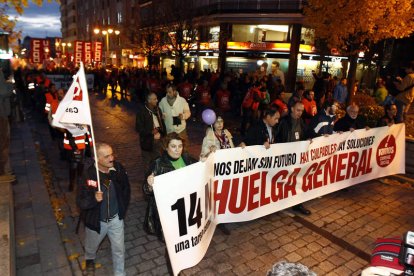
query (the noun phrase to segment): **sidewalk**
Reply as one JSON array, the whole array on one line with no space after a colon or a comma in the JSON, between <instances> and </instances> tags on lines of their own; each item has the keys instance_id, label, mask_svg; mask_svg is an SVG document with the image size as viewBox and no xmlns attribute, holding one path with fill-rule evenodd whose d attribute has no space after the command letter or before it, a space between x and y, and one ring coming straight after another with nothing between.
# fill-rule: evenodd
<instances>
[{"instance_id":1,"label":"sidewalk","mask_svg":"<svg viewBox=\"0 0 414 276\"><path fill-rule=\"evenodd\" d=\"M17 275L73 275L63 246L61 241L61 237L51 205L49 197L41 171L41 164L47 161L39 160L37 151L38 145L33 136L28 121L21 123L16 123L12 126L11 137L11 163L17 177L17 183L13 185L14 196L15 225L16 253L16 269Z\"/></svg>"},{"instance_id":2,"label":"sidewalk","mask_svg":"<svg viewBox=\"0 0 414 276\"><path fill-rule=\"evenodd\" d=\"M249 222L227 224L232 234L227 236L217 230L205 257L197 266L183 271L182 275L264 275L278 261L300 262L309 267L319 275L359 275L360 271L368 265L373 243L377 237L400 236L408 230L413 230L414 220L412 209L413 187L388 178L362 183L350 188L348 192L341 191L304 203L313 213L308 217L299 216L286 210ZM75 230L78 219L74 192L67 192L68 178L67 163L60 160L57 149L51 140L46 124L38 122L33 118L12 127L12 165L19 181L13 186L15 202L16 232L16 258L17 275L80 275L83 258L83 226L77 236ZM125 165L129 174L132 191L131 203L125 221L126 264L127 275L167 275L164 254L164 245L154 237L146 235L142 227L146 206L141 189L143 170L137 134L134 129L135 115L133 106L128 107L121 101L111 100L91 94L90 99L94 121L95 133L98 139L112 143L118 160ZM97 275L112 275L112 262L109 242L106 238L99 250L97 258ZM189 122L189 136L193 138L188 148L193 156L198 156L205 127L201 123ZM226 121L226 126L232 129L238 122Z\"/></svg>"}]
</instances>

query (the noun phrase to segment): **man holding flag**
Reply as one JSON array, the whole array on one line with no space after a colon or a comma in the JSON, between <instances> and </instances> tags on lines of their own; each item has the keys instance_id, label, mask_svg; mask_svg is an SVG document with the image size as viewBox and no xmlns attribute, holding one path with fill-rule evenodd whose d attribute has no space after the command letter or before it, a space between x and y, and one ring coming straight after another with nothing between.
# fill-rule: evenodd
<instances>
[{"instance_id":1,"label":"man holding flag","mask_svg":"<svg viewBox=\"0 0 414 276\"><path fill-rule=\"evenodd\" d=\"M101 242L108 235L111 245L114 275L119 276L125 275L124 263L125 259L124 228L124 220L130 199L130 186L127 174L123 166L114 160L113 151L111 145L100 143L96 145L99 174L99 178L101 182L101 191L98 190L97 176L95 166L91 165L85 172L84 179L80 186L77 201L79 207L84 212L85 236L85 251L86 269L87 275L94 275L96 253Z\"/></svg>"},{"instance_id":2,"label":"man holding flag","mask_svg":"<svg viewBox=\"0 0 414 276\"><path fill-rule=\"evenodd\" d=\"M101 144L96 146L93 139L93 150L95 158L95 164L90 166L85 172L84 178L79 188L77 202L84 215L85 231L85 257L87 265L87 275L94 275L94 260L96 256L96 252L101 242L106 235L110 237L113 259L114 275L125 275L124 264L125 247L124 244L124 226L123 222L130 198L130 187L128 177L125 170L122 165L114 161L112 148L107 144ZM81 62L79 71L73 78L73 82L54 115L52 125L56 127L63 128L70 132L73 137L84 137L88 132L88 125L94 140L94 135L87 88L86 79L83 65ZM76 146L84 142L74 139ZM101 178L103 186L101 190Z\"/></svg>"}]
</instances>

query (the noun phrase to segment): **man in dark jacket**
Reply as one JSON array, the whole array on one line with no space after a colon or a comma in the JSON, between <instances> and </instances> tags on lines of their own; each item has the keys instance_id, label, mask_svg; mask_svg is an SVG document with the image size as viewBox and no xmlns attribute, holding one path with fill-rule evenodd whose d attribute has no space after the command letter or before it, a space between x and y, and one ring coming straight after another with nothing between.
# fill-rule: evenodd
<instances>
[{"instance_id":1,"label":"man in dark jacket","mask_svg":"<svg viewBox=\"0 0 414 276\"><path fill-rule=\"evenodd\" d=\"M85 171L83 183L80 186L77 198L77 203L83 214L85 229L85 249L86 269L87 275L94 275L96 253L99 245L107 234L111 242L114 275L125 275L124 263L125 259L124 230L124 220L130 199L130 186L127 174L122 165L114 160L112 147L107 144L96 144L99 180L101 190L99 192L97 177L96 168L93 164Z\"/></svg>"},{"instance_id":2,"label":"man in dark jacket","mask_svg":"<svg viewBox=\"0 0 414 276\"><path fill-rule=\"evenodd\" d=\"M248 130L246 135L243 141L240 146L245 147L243 146L249 145L247 146L254 145L264 145L267 150L270 146L270 144L275 143L276 139L276 133L274 127L278 123L280 116L279 112L275 109L265 109L262 114L262 118L257 123L252 125Z\"/></svg>"},{"instance_id":3,"label":"man in dark jacket","mask_svg":"<svg viewBox=\"0 0 414 276\"><path fill-rule=\"evenodd\" d=\"M360 115L359 114L359 109L358 105L352 104L347 107L346 112L347 112L345 116L337 121L334 126L334 131L339 132L354 131L352 130L366 128L367 126L365 118Z\"/></svg>"},{"instance_id":4,"label":"man in dark jacket","mask_svg":"<svg viewBox=\"0 0 414 276\"><path fill-rule=\"evenodd\" d=\"M143 163L147 166L149 165L151 161L158 157L161 153L162 148L161 145L161 138L166 135L166 130L164 122L162 119L161 112L157 105L158 101L157 96L154 92L151 92L146 95L145 104L142 106L140 106L136 115L136 130L139 134L140 138L140 144L142 152Z\"/></svg>"},{"instance_id":5,"label":"man in dark jacket","mask_svg":"<svg viewBox=\"0 0 414 276\"><path fill-rule=\"evenodd\" d=\"M291 142L302 141L306 139L306 130L305 125L301 117L303 113L304 109L304 104L300 101L295 101L290 108L290 114L282 118L279 124L277 134L276 141L279 143L286 143ZM299 204L292 207L293 210L300 213L304 215L310 215L311 211L305 208L303 204Z\"/></svg>"},{"instance_id":6,"label":"man in dark jacket","mask_svg":"<svg viewBox=\"0 0 414 276\"><path fill-rule=\"evenodd\" d=\"M334 128L335 116L337 108L337 103L333 100L328 100L323 103L322 109L318 113L311 121L308 127L308 138L312 138L325 135L329 135L333 133Z\"/></svg>"}]
</instances>

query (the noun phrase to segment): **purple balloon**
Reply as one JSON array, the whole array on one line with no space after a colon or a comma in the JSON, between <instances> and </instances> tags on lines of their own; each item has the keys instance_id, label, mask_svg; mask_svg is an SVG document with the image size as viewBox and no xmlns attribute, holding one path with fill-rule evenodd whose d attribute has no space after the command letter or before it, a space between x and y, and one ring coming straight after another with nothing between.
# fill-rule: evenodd
<instances>
[{"instance_id":1,"label":"purple balloon","mask_svg":"<svg viewBox=\"0 0 414 276\"><path fill-rule=\"evenodd\" d=\"M213 125L216 120L216 116L215 112L211 109L207 109L202 112L202 118L205 124L206 123L208 125Z\"/></svg>"}]
</instances>

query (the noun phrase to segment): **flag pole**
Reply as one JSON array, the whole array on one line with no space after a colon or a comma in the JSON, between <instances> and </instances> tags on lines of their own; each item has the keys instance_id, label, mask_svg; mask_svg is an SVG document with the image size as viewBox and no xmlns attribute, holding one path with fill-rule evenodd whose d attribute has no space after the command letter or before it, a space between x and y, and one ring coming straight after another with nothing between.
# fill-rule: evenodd
<instances>
[{"instance_id":1,"label":"flag pole","mask_svg":"<svg viewBox=\"0 0 414 276\"><path fill-rule=\"evenodd\" d=\"M101 192L100 178L99 173L98 165L97 154L96 148L95 137L92 123L92 119L91 122L91 126L90 124L91 133L93 144L93 148L95 164L97 177L98 189L99 192Z\"/></svg>"},{"instance_id":2,"label":"flag pole","mask_svg":"<svg viewBox=\"0 0 414 276\"><path fill-rule=\"evenodd\" d=\"M88 97L89 111L89 115L91 119L90 129L91 131L92 140L94 156L96 172L97 177L98 191L101 192L100 178L99 174L98 163L95 139L93 124L93 123L90 106L88 90L86 90L85 93L86 97ZM83 62L80 63L83 77L83 81L87 82L86 81L85 73L84 69Z\"/></svg>"}]
</instances>

